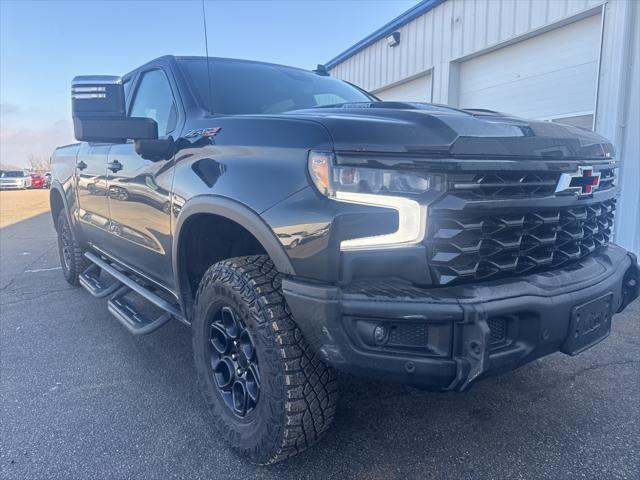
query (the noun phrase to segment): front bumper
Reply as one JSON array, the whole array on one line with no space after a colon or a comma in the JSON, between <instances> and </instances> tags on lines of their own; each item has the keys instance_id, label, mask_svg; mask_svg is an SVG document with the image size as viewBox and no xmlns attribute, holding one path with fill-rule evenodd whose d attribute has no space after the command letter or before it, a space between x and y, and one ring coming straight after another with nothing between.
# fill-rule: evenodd
<instances>
[{"instance_id":1,"label":"front bumper","mask_svg":"<svg viewBox=\"0 0 640 480\"><path fill-rule=\"evenodd\" d=\"M441 390L464 390L477 379L516 368L539 357L558 351L573 355L595 344L608 334L611 314L619 312L638 296L640 271L635 256L616 246L612 245L590 255L577 263L562 269L495 281L441 288L423 289L401 280L383 279L354 281L347 287L330 286L293 279L283 279L284 295L300 328L324 361L339 369L356 375L405 383L420 387ZM606 332L577 349L569 334L577 307L599 298L604 298L610 314L606 314Z\"/></svg>"},{"instance_id":2,"label":"front bumper","mask_svg":"<svg viewBox=\"0 0 640 480\"><path fill-rule=\"evenodd\" d=\"M19 182L2 182L4 183L0 183L0 189L22 189L26 187L25 183Z\"/></svg>"}]
</instances>

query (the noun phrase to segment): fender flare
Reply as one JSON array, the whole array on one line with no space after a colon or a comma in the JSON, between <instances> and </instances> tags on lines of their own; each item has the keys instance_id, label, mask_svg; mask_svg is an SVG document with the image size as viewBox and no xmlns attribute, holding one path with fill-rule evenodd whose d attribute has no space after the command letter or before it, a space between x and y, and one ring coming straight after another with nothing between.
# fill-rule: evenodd
<instances>
[{"instance_id":1,"label":"fender flare","mask_svg":"<svg viewBox=\"0 0 640 480\"><path fill-rule=\"evenodd\" d=\"M51 199L54 191L58 193L62 199L63 209L67 217L67 220L71 228L70 229L72 236L75 241L80 241L79 236L76 230L77 225L74 218L71 214L69 207L67 195L63 186L60 182L61 181L53 179L51 184L49 194L49 201L51 207ZM57 232L57 226L56 222L57 218L53 218L53 211L51 208L52 219L54 226L54 228Z\"/></svg>"},{"instance_id":2,"label":"fender flare","mask_svg":"<svg viewBox=\"0 0 640 480\"><path fill-rule=\"evenodd\" d=\"M191 305L190 294L186 280L182 276L179 268L180 236L182 228L191 217L198 214L213 214L230 220L240 225L253 235L263 247L280 273L287 275L295 275L292 264L283 247L272 230L265 222L258 213L241 203L227 198L214 195L199 195L188 200L181 209L176 222L173 234L174 241L172 245L172 265L175 281L180 302L183 307L183 313L187 315L187 306Z\"/></svg>"}]
</instances>

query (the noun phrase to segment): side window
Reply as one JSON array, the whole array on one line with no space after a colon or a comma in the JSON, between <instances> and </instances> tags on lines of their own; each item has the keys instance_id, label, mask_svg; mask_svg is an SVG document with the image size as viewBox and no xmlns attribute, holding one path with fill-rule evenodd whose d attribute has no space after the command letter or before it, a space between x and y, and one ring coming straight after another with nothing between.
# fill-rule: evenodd
<instances>
[{"instance_id":1,"label":"side window","mask_svg":"<svg viewBox=\"0 0 640 480\"><path fill-rule=\"evenodd\" d=\"M145 117L154 119L158 125L158 132L159 136L166 135L175 129L177 118L177 113L175 103L169 83L164 73L160 70L152 70L143 74L137 88L130 112L130 117Z\"/></svg>"}]
</instances>

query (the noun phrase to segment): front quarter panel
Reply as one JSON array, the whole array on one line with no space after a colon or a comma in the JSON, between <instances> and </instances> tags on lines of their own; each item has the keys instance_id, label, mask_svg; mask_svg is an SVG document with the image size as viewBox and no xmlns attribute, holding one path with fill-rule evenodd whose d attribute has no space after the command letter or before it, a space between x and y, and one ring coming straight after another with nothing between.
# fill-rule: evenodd
<instances>
[{"instance_id":1,"label":"front quarter panel","mask_svg":"<svg viewBox=\"0 0 640 480\"><path fill-rule=\"evenodd\" d=\"M274 205L308 187L307 161L308 151L312 149L331 149L332 145L326 130L316 122L260 117L217 117L191 122L185 129L186 135L176 141L175 170L171 207L171 226L174 238L173 259L173 269L179 294L184 300L187 293L181 280L178 265L180 255L181 229L192 215L207 214L219 215L240 224L254 235L263 245L281 271L286 274L295 274L287 255L272 228L260 215ZM207 136L188 132L204 132L205 128L216 134Z\"/></svg>"},{"instance_id":2,"label":"front quarter panel","mask_svg":"<svg viewBox=\"0 0 640 480\"><path fill-rule=\"evenodd\" d=\"M173 189L177 214L182 203L191 198L202 195L215 195L232 199L259 213L309 185L307 174L307 156L310 149L331 149L332 145L325 129L315 122L257 116L253 117L236 116L204 119L186 127L186 132L208 128L217 130L215 136L196 135L190 138L182 138L177 141L176 170Z\"/></svg>"}]
</instances>

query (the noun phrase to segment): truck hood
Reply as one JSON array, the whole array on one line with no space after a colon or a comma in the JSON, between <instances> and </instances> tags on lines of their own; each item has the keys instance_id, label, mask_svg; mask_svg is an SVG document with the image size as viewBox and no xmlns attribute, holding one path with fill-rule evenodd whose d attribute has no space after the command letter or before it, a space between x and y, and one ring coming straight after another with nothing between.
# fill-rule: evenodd
<instances>
[{"instance_id":1,"label":"truck hood","mask_svg":"<svg viewBox=\"0 0 640 480\"><path fill-rule=\"evenodd\" d=\"M366 102L362 103L349 103L332 106L293 111L286 114L319 122L326 127L332 137L336 151L425 154L432 156L511 158L516 157L554 159L611 159L614 153L612 145L604 138L590 131L573 126L543 121L532 121L489 110L462 110L426 103Z\"/></svg>"}]
</instances>

